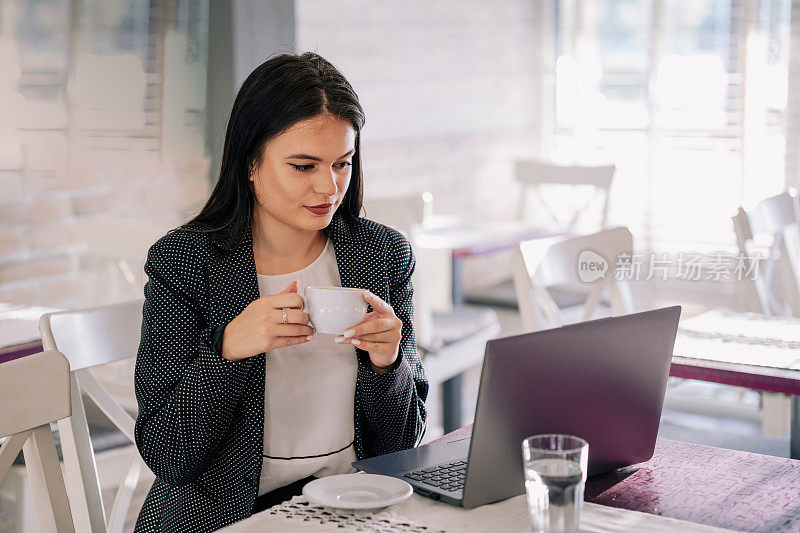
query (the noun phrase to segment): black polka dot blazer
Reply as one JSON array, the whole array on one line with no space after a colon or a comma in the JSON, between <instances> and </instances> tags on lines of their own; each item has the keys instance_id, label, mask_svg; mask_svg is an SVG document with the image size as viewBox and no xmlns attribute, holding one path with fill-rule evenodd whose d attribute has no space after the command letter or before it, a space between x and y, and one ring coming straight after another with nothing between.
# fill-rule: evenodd
<instances>
[{"instance_id":1,"label":"black polka dot blazer","mask_svg":"<svg viewBox=\"0 0 800 533\"><path fill-rule=\"evenodd\" d=\"M223 242L212 234L173 230L150 247L145 267L149 280L144 289L143 323L135 371L135 391L139 408L134 437L142 458L157 476L138 518L135 531L201 532L215 530L251 515L257 493L262 461L265 381L265 353L233 363L218 356L212 346L214 330L235 318L247 305L259 297L251 231L233 255L222 258ZM407 238L395 230L364 218L347 222L336 213L329 228L343 286L365 288L388 302L403 323L398 365L385 375L373 371L366 351L357 349L358 369L354 408L356 456L360 459L416 446L424 433L428 384L416 347L414 336L411 277L416 262Z\"/></svg>"}]
</instances>

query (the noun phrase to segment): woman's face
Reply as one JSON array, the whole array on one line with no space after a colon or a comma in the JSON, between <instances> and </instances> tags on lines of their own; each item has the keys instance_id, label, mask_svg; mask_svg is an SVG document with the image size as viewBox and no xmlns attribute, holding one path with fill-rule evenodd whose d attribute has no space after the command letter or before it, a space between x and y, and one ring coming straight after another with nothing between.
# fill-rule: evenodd
<instances>
[{"instance_id":1,"label":"woman's face","mask_svg":"<svg viewBox=\"0 0 800 533\"><path fill-rule=\"evenodd\" d=\"M255 206L261 215L301 230L319 230L327 227L345 195L350 181L356 134L351 124L340 118L325 114L298 122L286 131L270 140L263 150L261 165L255 168L251 177L260 206Z\"/></svg>"}]
</instances>

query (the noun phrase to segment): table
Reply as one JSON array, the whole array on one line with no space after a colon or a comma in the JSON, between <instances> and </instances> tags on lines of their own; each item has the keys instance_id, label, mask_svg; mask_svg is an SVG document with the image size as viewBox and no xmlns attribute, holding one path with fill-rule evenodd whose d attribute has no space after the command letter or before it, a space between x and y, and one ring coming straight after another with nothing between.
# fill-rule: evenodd
<instances>
[{"instance_id":1,"label":"table","mask_svg":"<svg viewBox=\"0 0 800 533\"><path fill-rule=\"evenodd\" d=\"M710 311L681 322L670 370L671 376L743 387L761 391L781 393L793 396L790 430L790 456L794 459L800 459L800 320L792 318L774 318L752 313L736 313L724 311ZM766 345L758 343L769 339L772 344Z\"/></svg>"},{"instance_id":2,"label":"table","mask_svg":"<svg viewBox=\"0 0 800 533\"><path fill-rule=\"evenodd\" d=\"M750 365L726 363L676 355L672 360L670 376L748 388L756 390L792 395L791 406L790 441L790 458L795 459L800 459L800 371L780 369Z\"/></svg>"},{"instance_id":3,"label":"table","mask_svg":"<svg viewBox=\"0 0 800 533\"><path fill-rule=\"evenodd\" d=\"M441 251L445 253L450 269L450 297L452 305L462 305L465 301L465 295L463 279L463 263L465 259L489 255L510 250L525 240L552 237L566 232L528 226L515 221L494 221L487 223L470 222L445 216L430 217L430 219L415 237L415 244L419 252L424 254L433 251Z\"/></svg>"},{"instance_id":4,"label":"table","mask_svg":"<svg viewBox=\"0 0 800 533\"><path fill-rule=\"evenodd\" d=\"M585 492L585 501L602 505L653 514L705 525L747 531L800 531L800 461L764 455L667 440L658 438L653 458L649 461L610 473L588 478ZM472 433L470 424L438 440L467 436Z\"/></svg>"}]
</instances>

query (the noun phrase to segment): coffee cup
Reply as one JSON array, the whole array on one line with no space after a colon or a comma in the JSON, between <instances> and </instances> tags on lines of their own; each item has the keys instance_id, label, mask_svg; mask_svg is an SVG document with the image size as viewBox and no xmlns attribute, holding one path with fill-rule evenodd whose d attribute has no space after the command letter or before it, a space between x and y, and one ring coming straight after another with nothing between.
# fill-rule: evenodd
<instances>
[{"instance_id":1,"label":"coffee cup","mask_svg":"<svg viewBox=\"0 0 800 533\"><path fill-rule=\"evenodd\" d=\"M304 311L309 315L310 321L317 333L332 334L340 335L345 330L361 322L365 317L368 305L363 296L369 291L364 289L329 286L307 286L302 294Z\"/></svg>"}]
</instances>

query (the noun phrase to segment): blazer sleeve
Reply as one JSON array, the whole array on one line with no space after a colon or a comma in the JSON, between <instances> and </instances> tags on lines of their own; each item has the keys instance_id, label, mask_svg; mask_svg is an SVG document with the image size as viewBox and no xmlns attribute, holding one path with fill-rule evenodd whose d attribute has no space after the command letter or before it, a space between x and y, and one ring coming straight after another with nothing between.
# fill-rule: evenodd
<instances>
[{"instance_id":1,"label":"blazer sleeve","mask_svg":"<svg viewBox=\"0 0 800 533\"><path fill-rule=\"evenodd\" d=\"M413 320L413 287L411 279L416 262L412 249L407 239L397 231L391 230L393 237L388 256L389 266L389 302L397 316L403 322L398 357L389 373L379 374L372 369L367 352L360 350L356 399L363 412L362 426L366 456L369 457L415 447L424 435L426 420L425 402L429 385L416 345Z\"/></svg>"},{"instance_id":2,"label":"blazer sleeve","mask_svg":"<svg viewBox=\"0 0 800 533\"><path fill-rule=\"evenodd\" d=\"M144 461L158 477L169 484L182 485L191 482L202 473L224 440L243 390L252 358L232 363L213 352L212 341L213 327L206 323L202 309L207 297L207 280L197 255L190 245L186 235L168 234L150 248L144 269L149 279L144 288L143 320L135 370L134 383L139 412L135 425L135 442Z\"/></svg>"}]
</instances>

